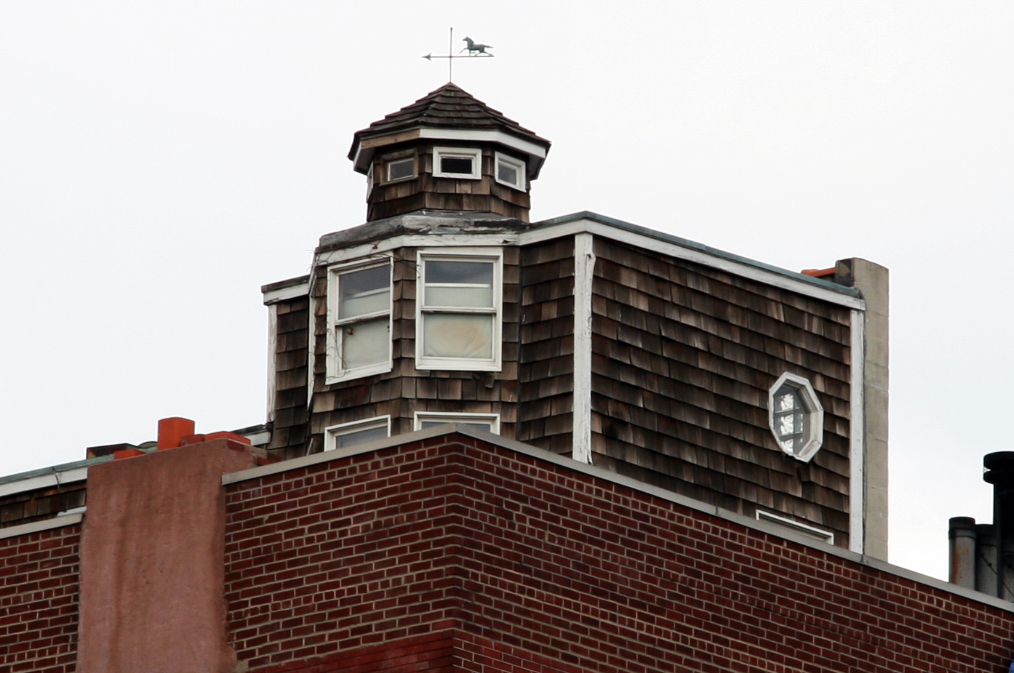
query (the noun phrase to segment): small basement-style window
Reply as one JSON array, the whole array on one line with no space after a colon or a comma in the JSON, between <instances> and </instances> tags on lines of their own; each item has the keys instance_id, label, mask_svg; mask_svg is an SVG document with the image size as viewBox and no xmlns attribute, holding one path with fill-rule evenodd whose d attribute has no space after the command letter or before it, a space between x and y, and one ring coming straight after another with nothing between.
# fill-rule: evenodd
<instances>
[{"instance_id":1,"label":"small basement-style window","mask_svg":"<svg viewBox=\"0 0 1014 673\"><path fill-rule=\"evenodd\" d=\"M390 437L390 416L387 415L368 419L341 424L325 428L325 443L324 450L335 450Z\"/></svg>"},{"instance_id":2,"label":"small basement-style window","mask_svg":"<svg viewBox=\"0 0 1014 673\"><path fill-rule=\"evenodd\" d=\"M329 269L328 290L327 383L390 371L391 366L391 289L392 277L390 256Z\"/></svg>"},{"instance_id":3,"label":"small basement-style window","mask_svg":"<svg viewBox=\"0 0 1014 673\"><path fill-rule=\"evenodd\" d=\"M417 268L416 369L425 369L485 371L499 371L501 365L502 255L501 250L461 249L452 252L445 249L440 251L420 251Z\"/></svg>"},{"instance_id":4,"label":"small basement-style window","mask_svg":"<svg viewBox=\"0 0 1014 673\"><path fill-rule=\"evenodd\" d=\"M812 387L807 379L785 372L776 382L769 391L769 424L779 446L786 454L805 462L809 461L822 446L823 422L823 409Z\"/></svg>"},{"instance_id":5,"label":"small basement-style window","mask_svg":"<svg viewBox=\"0 0 1014 673\"><path fill-rule=\"evenodd\" d=\"M494 434L499 434L500 419L499 414L487 413L472 414L464 413L432 412L415 412L415 430L420 430L445 424L456 424L476 427Z\"/></svg>"},{"instance_id":6,"label":"small basement-style window","mask_svg":"<svg viewBox=\"0 0 1014 673\"><path fill-rule=\"evenodd\" d=\"M495 155L495 177L497 182L521 191L525 191L525 163L498 152Z\"/></svg>"},{"instance_id":7,"label":"small basement-style window","mask_svg":"<svg viewBox=\"0 0 1014 673\"><path fill-rule=\"evenodd\" d=\"M440 177L472 179L481 179L481 150L465 148L439 148L434 148L433 155L434 168L432 173L436 177Z\"/></svg>"},{"instance_id":8,"label":"small basement-style window","mask_svg":"<svg viewBox=\"0 0 1014 673\"><path fill-rule=\"evenodd\" d=\"M415 162L414 156L402 159L394 160L387 162L387 181L392 182L416 177Z\"/></svg>"}]
</instances>

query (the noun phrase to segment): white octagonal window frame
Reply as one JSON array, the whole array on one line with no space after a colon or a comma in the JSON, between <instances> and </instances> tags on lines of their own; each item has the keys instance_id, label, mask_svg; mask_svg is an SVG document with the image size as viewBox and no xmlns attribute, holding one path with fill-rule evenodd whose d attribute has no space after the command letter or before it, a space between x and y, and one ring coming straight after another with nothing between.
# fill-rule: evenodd
<instances>
[{"instance_id":1,"label":"white octagonal window frame","mask_svg":"<svg viewBox=\"0 0 1014 673\"><path fill-rule=\"evenodd\" d=\"M787 454L803 462L809 462L822 445L824 411L809 381L805 378L787 372L782 374L770 389L768 398L769 426L780 449ZM777 399L785 396L778 394L784 387L791 388L794 394L795 404L790 401L788 405L778 403ZM783 417L793 416L791 435L783 427Z\"/></svg>"}]
</instances>

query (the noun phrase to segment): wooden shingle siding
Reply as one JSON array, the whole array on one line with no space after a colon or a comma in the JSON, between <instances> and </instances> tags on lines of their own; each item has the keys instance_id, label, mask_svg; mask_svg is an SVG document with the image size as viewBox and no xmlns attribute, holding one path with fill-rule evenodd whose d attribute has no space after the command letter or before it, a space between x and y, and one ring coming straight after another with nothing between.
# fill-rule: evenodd
<instances>
[{"instance_id":1,"label":"wooden shingle siding","mask_svg":"<svg viewBox=\"0 0 1014 673\"><path fill-rule=\"evenodd\" d=\"M420 143L410 152L400 151L391 155L379 154L375 161L372 190L368 199L368 222L423 209L493 212L527 222L530 205L530 193L502 185L495 180L495 151L486 146L482 148L480 180L433 177L433 153L435 147L477 148L475 144L443 142L437 143ZM417 177L391 182L386 182L386 163L391 158L415 157Z\"/></svg>"},{"instance_id":2,"label":"wooden shingle siding","mask_svg":"<svg viewBox=\"0 0 1014 673\"><path fill-rule=\"evenodd\" d=\"M502 368L500 372L415 370L415 317L417 248L401 248L393 251L392 371L329 385L325 383L326 361L326 267L318 269L313 290L315 294L314 398L309 430L314 437L314 452L322 450L324 429L331 426L386 415L391 416L391 435L413 432L415 412L495 413L500 415L500 435L514 439L517 414L519 341L518 330L520 296L518 248L506 247L503 251L503 299Z\"/></svg>"},{"instance_id":3,"label":"wooden shingle siding","mask_svg":"<svg viewBox=\"0 0 1014 673\"><path fill-rule=\"evenodd\" d=\"M60 513L86 505L86 481L77 481L71 483L6 495L0 498L0 529L54 518Z\"/></svg>"},{"instance_id":4,"label":"wooden shingle siding","mask_svg":"<svg viewBox=\"0 0 1014 673\"><path fill-rule=\"evenodd\" d=\"M848 309L701 266L598 238L595 242L596 264L593 291L592 422L594 462L622 474L753 517L758 507L773 509L833 531L836 544L848 547L850 327ZM768 428L768 388L786 371L808 378L825 409L823 447L808 465L782 453Z\"/></svg>"},{"instance_id":5,"label":"wooden shingle siding","mask_svg":"<svg viewBox=\"0 0 1014 673\"><path fill-rule=\"evenodd\" d=\"M305 454L307 415L307 378L309 297L302 296L277 303L276 365L275 382L276 387L275 410L271 439L268 449L273 454L283 458L291 458Z\"/></svg>"},{"instance_id":6,"label":"wooden shingle siding","mask_svg":"<svg viewBox=\"0 0 1014 673\"><path fill-rule=\"evenodd\" d=\"M521 270L522 292L520 333L521 339L520 399L517 439L557 453L570 453L573 448L574 278L574 237L568 237L525 247L521 253Z\"/></svg>"}]
</instances>

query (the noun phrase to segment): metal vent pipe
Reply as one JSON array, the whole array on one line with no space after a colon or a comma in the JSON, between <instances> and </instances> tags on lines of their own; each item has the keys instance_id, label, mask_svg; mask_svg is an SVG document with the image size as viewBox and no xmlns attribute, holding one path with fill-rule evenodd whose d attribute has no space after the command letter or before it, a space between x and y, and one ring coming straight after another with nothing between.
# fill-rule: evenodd
<instances>
[{"instance_id":1,"label":"metal vent pipe","mask_svg":"<svg viewBox=\"0 0 1014 673\"><path fill-rule=\"evenodd\" d=\"M994 486L993 516L999 560L996 596L1010 600L1014 595L1010 588L1014 588L1014 451L988 453L984 458L985 471L983 479Z\"/></svg>"},{"instance_id":2,"label":"metal vent pipe","mask_svg":"<svg viewBox=\"0 0 1014 673\"><path fill-rule=\"evenodd\" d=\"M949 520L949 544L950 548L949 571L949 582L970 589L975 589L976 581L976 528L975 519L968 517L954 517Z\"/></svg>"},{"instance_id":3,"label":"metal vent pipe","mask_svg":"<svg viewBox=\"0 0 1014 673\"><path fill-rule=\"evenodd\" d=\"M991 524L976 524L976 547L975 590L993 596L998 596L997 570L999 566L995 536L995 527Z\"/></svg>"}]
</instances>

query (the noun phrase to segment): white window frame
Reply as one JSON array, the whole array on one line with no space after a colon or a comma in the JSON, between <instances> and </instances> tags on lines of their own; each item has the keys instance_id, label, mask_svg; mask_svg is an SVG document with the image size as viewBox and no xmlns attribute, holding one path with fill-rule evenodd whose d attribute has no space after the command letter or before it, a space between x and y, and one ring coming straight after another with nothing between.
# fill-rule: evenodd
<instances>
[{"instance_id":1,"label":"white window frame","mask_svg":"<svg viewBox=\"0 0 1014 673\"><path fill-rule=\"evenodd\" d=\"M481 168L482 152L480 148L435 147L433 151L433 176L436 177L462 179L470 179L477 180L481 179ZM454 173L444 173L441 169L441 160L443 157L454 158L472 158L472 174Z\"/></svg>"},{"instance_id":2,"label":"white window frame","mask_svg":"<svg viewBox=\"0 0 1014 673\"><path fill-rule=\"evenodd\" d=\"M810 382L805 378L787 372L782 374L769 390L768 402L769 418L769 426L779 448L786 454L803 462L809 462L822 446L823 430L823 417L824 411ZM808 426L808 440L798 452L793 452L785 448L780 440L776 427L775 394L785 383L796 389L805 412L804 421Z\"/></svg>"},{"instance_id":3,"label":"white window frame","mask_svg":"<svg viewBox=\"0 0 1014 673\"><path fill-rule=\"evenodd\" d=\"M388 439L391 435L391 418L389 414L381 416L339 424L325 428L324 433L324 451L337 450L337 437L382 427L386 429Z\"/></svg>"},{"instance_id":4,"label":"white window frame","mask_svg":"<svg viewBox=\"0 0 1014 673\"><path fill-rule=\"evenodd\" d=\"M430 248L418 250L416 269L416 339L415 366L417 370L473 371L502 371L502 323L503 303L502 299L503 251L499 248ZM451 261L474 261L493 262L493 309L477 309L471 308L451 309L441 308L432 312L450 314L490 314L494 316L492 334L492 359L466 358L449 358L424 356L424 314L431 312L425 305L424 269L426 260Z\"/></svg>"},{"instance_id":5,"label":"white window frame","mask_svg":"<svg viewBox=\"0 0 1014 673\"><path fill-rule=\"evenodd\" d=\"M367 176L367 185L366 198L369 199L372 193L374 185L374 165L375 164L371 163L367 171L366 178Z\"/></svg>"},{"instance_id":6,"label":"white window frame","mask_svg":"<svg viewBox=\"0 0 1014 673\"><path fill-rule=\"evenodd\" d=\"M435 421L441 423L488 423L491 434L500 434L500 415L496 413L469 413L447 412L426 412L416 411L414 415L414 430L422 430L422 423Z\"/></svg>"},{"instance_id":7,"label":"white window frame","mask_svg":"<svg viewBox=\"0 0 1014 673\"><path fill-rule=\"evenodd\" d=\"M325 383L329 385L340 382L391 371L393 364L392 330L393 302L393 257L389 255L380 255L328 267L327 284L327 305L326 372ZM384 312L380 311L346 320L338 320L339 292L340 277L345 274L379 266L388 266L390 279L388 308ZM388 356L386 361L360 367L347 369L342 367L340 361L341 345L337 327L341 325L375 319L386 315L388 319Z\"/></svg>"},{"instance_id":8,"label":"white window frame","mask_svg":"<svg viewBox=\"0 0 1014 673\"><path fill-rule=\"evenodd\" d=\"M418 177L416 162L416 158L414 155L409 157L404 157L387 160L385 162L385 177L386 183L394 183L409 180ZM391 166L395 164L404 163L407 162L412 162L412 170L411 174L403 177L395 178L391 178Z\"/></svg>"},{"instance_id":9,"label":"white window frame","mask_svg":"<svg viewBox=\"0 0 1014 673\"><path fill-rule=\"evenodd\" d=\"M834 544L834 536L833 532L829 531L763 510L756 510L756 519L759 521L766 521L784 527L797 533L830 544Z\"/></svg>"},{"instance_id":10,"label":"white window frame","mask_svg":"<svg viewBox=\"0 0 1014 673\"><path fill-rule=\"evenodd\" d=\"M494 177L497 183L501 184L520 191L525 191L526 185L526 167L525 162L496 151L494 166ZM515 169L519 180L517 185L500 179L499 174L499 166L502 162Z\"/></svg>"}]
</instances>

